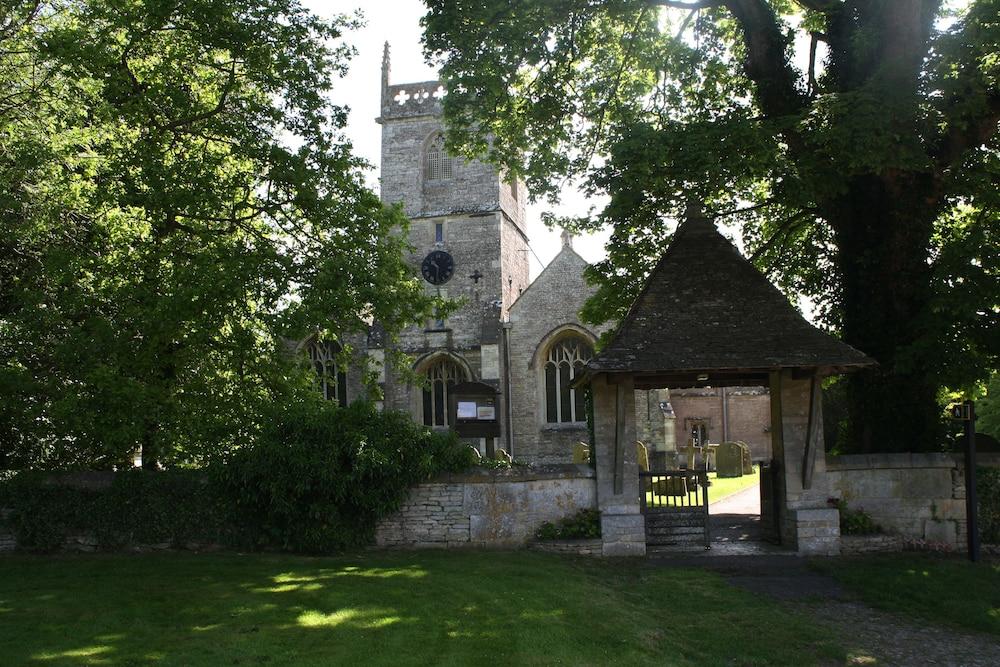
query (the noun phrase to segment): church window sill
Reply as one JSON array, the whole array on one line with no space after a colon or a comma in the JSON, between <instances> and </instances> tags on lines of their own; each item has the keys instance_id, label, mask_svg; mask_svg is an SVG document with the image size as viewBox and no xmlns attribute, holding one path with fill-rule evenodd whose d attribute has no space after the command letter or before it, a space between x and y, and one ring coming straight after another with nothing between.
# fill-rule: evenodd
<instances>
[{"instance_id":1,"label":"church window sill","mask_svg":"<svg viewBox=\"0 0 1000 667\"><path fill-rule=\"evenodd\" d=\"M543 430L548 431L586 431L587 427L586 422L565 422L561 423L546 423L542 425Z\"/></svg>"}]
</instances>

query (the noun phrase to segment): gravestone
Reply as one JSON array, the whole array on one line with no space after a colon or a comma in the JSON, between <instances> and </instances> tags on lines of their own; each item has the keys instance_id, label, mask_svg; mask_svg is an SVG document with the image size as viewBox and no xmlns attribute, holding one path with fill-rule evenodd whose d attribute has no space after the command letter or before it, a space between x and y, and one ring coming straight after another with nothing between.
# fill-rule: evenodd
<instances>
[{"instance_id":1,"label":"gravestone","mask_svg":"<svg viewBox=\"0 0 1000 667\"><path fill-rule=\"evenodd\" d=\"M573 447L573 464L585 464L590 462L590 446L583 442L576 442Z\"/></svg>"},{"instance_id":2,"label":"gravestone","mask_svg":"<svg viewBox=\"0 0 1000 667\"><path fill-rule=\"evenodd\" d=\"M716 451L716 470L718 478L734 478L743 476L744 472L744 448L738 442L724 442L719 445Z\"/></svg>"}]
</instances>

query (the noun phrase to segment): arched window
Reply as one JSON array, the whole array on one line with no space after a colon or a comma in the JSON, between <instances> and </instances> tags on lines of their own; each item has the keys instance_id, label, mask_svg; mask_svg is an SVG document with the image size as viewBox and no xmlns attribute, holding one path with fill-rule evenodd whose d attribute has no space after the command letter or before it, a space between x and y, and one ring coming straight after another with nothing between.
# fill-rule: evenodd
<instances>
[{"instance_id":1,"label":"arched window","mask_svg":"<svg viewBox=\"0 0 1000 667\"><path fill-rule=\"evenodd\" d=\"M546 423L578 423L586 421L583 392L572 388L571 384L583 367L593 356L593 347L580 337L570 337L559 340L549 348L544 369L544 376L546 407Z\"/></svg>"},{"instance_id":2,"label":"arched window","mask_svg":"<svg viewBox=\"0 0 1000 667\"><path fill-rule=\"evenodd\" d=\"M453 169L454 159L446 151L444 145L444 138L443 134L437 133L429 143L425 152L424 169L425 180L430 181L448 179L453 176Z\"/></svg>"},{"instance_id":3,"label":"arched window","mask_svg":"<svg viewBox=\"0 0 1000 667\"><path fill-rule=\"evenodd\" d=\"M307 350L309 358L317 375L319 387L325 399L335 401L341 406L347 406L346 374L338 368L336 356L342 351L340 345L332 341L314 340L308 346Z\"/></svg>"},{"instance_id":4,"label":"arched window","mask_svg":"<svg viewBox=\"0 0 1000 667\"><path fill-rule=\"evenodd\" d=\"M468 380L468 376L464 369L454 359L443 358L438 360L428 367L424 373L429 383L423 390L423 423L428 426L441 427L448 427L448 409L450 393L455 385Z\"/></svg>"}]
</instances>

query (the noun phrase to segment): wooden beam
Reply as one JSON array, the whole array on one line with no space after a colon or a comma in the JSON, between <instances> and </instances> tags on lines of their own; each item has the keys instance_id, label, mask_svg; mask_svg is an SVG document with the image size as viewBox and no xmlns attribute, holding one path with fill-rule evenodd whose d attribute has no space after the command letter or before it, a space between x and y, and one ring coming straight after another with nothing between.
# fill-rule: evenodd
<instances>
[{"instance_id":1,"label":"wooden beam","mask_svg":"<svg viewBox=\"0 0 1000 667\"><path fill-rule=\"evenodd\" d=\"M624 387L620 383L616 387L615 426L614 459L613 491L616 496L623 492L624 469L624 457L626 444L625 439L625 402Z\"/></svg>"},{"instance_id":2,"label":"wooden beam","mask_svg":"<svg viewBox=\"0 0 1000 667\"><path fill-rule=\"evenodd\" d=\"M810 389L810 396L808 422L805 443L805 448L803 453L802 484L804 490L811 488L817 453L817 442L819 438L819 431L822 427L820 412L821 387L819 377L815 375L811 378Z\"/></svg>"}]
</instances>

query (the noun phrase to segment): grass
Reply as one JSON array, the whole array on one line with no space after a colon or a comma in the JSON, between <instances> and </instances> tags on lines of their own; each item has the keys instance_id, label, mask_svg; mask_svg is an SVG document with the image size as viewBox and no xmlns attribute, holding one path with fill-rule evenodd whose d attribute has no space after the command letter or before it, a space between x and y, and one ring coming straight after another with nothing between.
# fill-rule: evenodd
<instances>
[{"instance_id":1,"label":"grass","mask_svg":"<svg viewBox=\"0 0 1000 667\"><path fill-rule=\"evenodd\" d=\"M815 564L818 568L836 578L871 606L954 628L984 632L1000 636L1000 563L995 561L974 564L957 556L905 553L861 558L831 560Z\"/></svg>"},{"instance_id":2,"label":"grass","mask_svg":"<svg viewBox=\"0 0 1000 667\"><path fill-rule=\"evenodd\" d=\"M708 473L708 477L711 483L709 487L709 501L710 505L760 483L760 471L759 466L755 465L753 474L730 478L719 478L715 472ZM646 502L650 505L657 505L657 500L653 498L652 492L646 491Z\"/></svg>"},{"instance_id":3,"label":"grass","mask_svg":"<svg viewBox=\"0 0 1000 667\"><path fill-rule=\"evenodd\" d=\"M529 664L790 665L842 662L846 653L828 639L823 629L767 600L734 588L716 575L696 570L655 569L640 562L594 561L523 552L367 552L332 559L267 555L203 554L110 555L0 558L0 653L4 665L188 665L471 664Z\"/></svg>"},{"instance_id":4,"label":"grass","mask_svg":"<svg viewBox=\"0 0 1000 667\"><path fill-rule=\"evenodd\" d=\"M758 465L753 465L753 475L744 475L740 477L726 478L719 478L715 472L710 472L708 475L711 484L709 488L709 503L716 502L733 495L743 490L753 486L759 485L760 479L760 470Z\"/></svg>"}]
</instances>

